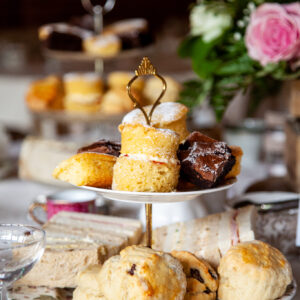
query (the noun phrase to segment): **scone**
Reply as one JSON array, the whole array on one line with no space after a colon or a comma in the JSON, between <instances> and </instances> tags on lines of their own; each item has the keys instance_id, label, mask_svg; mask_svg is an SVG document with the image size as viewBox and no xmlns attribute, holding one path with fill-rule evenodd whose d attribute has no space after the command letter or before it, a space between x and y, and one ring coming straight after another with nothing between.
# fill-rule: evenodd
<instances>
[{"instance_id":1,"label":"scone","mask_svg":"<svg viewBox=\"0 0 300 300\"><path fill-rule=\"evenodd\" d=\"M180 92L182 89L182 85L169 76L165 76L164 78L165 78L167 85L167 89L164 95L161 100L161 102L174 102L178 100L179 100L179 96ZM149 103L154 103L160 94L162 89L162 85L160 80L159 80L155 77L151 77L146 81L144 91L144 95L149 101Z\"/></svg>"},{"instance_id":2,"label":"scone","mask_svg":"<svg viewBox=\"0 0 300 300\"><path fill-rule=\"evenodd\" d=\"M160 129L148 126L144 126L140 124L125 124L119 126L121 133L121 155L118 159L114 167L114 171L112 188L118 190L144 192L171 192L177 187L180 166L176 156L176 150L179 144L179 136L174 132L170 130Z\"/></svg>"},{"instance_id":3,"label":"scone","mask_svg":"<svg viewBox=\"0 0 300 300\"><path fill-rule=\"evenodd\" d=\"M186 294L184 300L215 300L218 286L218 276L214 269L204 260L197 257L191 253L186 251L172 251L171 254L180 261L183 266L183 269L187 279L187 289Z\"/></svg>"},{"instance_id":4,"label":"scone","mask_svg":"<svg viewBox=\"0 0 300 300\"><path fill-rule=\"evenodd\" d=\"M84 40L83 45L84 51L85 51L89 54L104 57L109 57L117 55L121 49L121 40L115 35L112 34L102 35L103 34L95 36L89 37Z\"/></svg>"},{"instance_id":5,"label":"scone","mask_svg":"<svg viewBox=\"0 0 300 300\"><path fill-rule=\"evenodd\" d=\"M106 300L101 292L99 293L94 293L93 291L89 291L81 288L79 287L78 287L74 290L73 295L73 300Z\"/></svg>"},{"instance_id":6,"label":"scone","mask_svg":"<svg viewBox=\"0 0 300 300\"><path fill-rule=\"evenodd\" d=\"M104 87L103 82L101 78L98 74L94 73L67 73L64 77L65 98L64 101L65 107L67 111L78 112L94 113L99 111L103 92Z\"/></svg>"},{"instance_id":7,"label":"scone","mask_svg":"<svg viewBox=\"0 0 300 300\"><path fill-rule=\"evenodd\" d=\"M59 77L55 76L50 76L43 79L32 82L26 95L26 102L29 108L34 111L58 110L63 108L63 99L64 93L62 81Z\"/></svg>"},{"instance_id":8,"label":"scone","mask_svg":"<svg viewBox=\"0 0 300 300\"><path fill-rule=\"evenodd\" d=\"M116 157L111 155L97 153L87 152L79 153L60 163L55 169L53 173L53 177L60 180L65 181L78 186L92 186L96 187L109 188L112 183L113 171L113 167L116 161Z\"/></svg>"},{"instance_id":9,"label":"scone","mask_svg":"<svg viewBox=\"0 0 300 300\"><path fill-rule=\"evenodd\" d=\"M218 293L219 300L273 300L283 296L288 285L292 283L293 278L290 264L280 251L261 241L253 241L239 244L233 247L222 257L218 270L220 278L220 283Z\"/></svg>"},{"instance_id":10,"label":"scone","mask_svg":"<svg viewBox=\"0 0 300 300\"><path fill-rule=\"evenodd\" d=\"M99 279L100 271L102 267L101 265L91 265L77 275L76 280L77 288L74 290L73 295L73 300L100 300L105 299L101 291L101 283Z\"/></svg>"},{"instance_id":11,"label":"scone","mask_svg":"<svg viewBox=\"0 0 300 300\"><path fill-rule=\"evenodd\" d=\"M155 251L149 248L140 246L130 246L121 251L120 255L111 258L105 262L100 273L100 278L102 283L102 291L105 299L110 300L169 300L183 300L186 290L186 278L182 266L179 261L169 254L161 252Z\"/></svg>"},{"instance_id":12,"label":"scone","mask_svg":"<svg viewBox=\"0 0 300 300\"><path fill-rule=\"evenodd\" d=\"M186 126L186 120L188 109L185 105L178 103L166 102L168 103L162 103L156 107L152 115L151 124L153 127L172 130L179 134L181 141L185 140L189 133ZM122 121L123 124L142 124L147 125L143 113L139 109L135 109L127 114ZM151 111L152 105L144 107L147 114Z\"/></svg>"}]
</instances>

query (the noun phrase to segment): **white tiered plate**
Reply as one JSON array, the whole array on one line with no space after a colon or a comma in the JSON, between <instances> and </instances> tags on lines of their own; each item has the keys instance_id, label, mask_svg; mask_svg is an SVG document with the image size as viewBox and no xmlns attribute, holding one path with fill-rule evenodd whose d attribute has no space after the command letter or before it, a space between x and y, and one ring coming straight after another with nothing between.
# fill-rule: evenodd
<instances>
[{"instance_id":1,"label":"white tiered plate","mask_svg":"<svg viewBox=\"0 0 300 300\"><path fill-rule=\"evenodd\" d=\"M224 184L214 188L198 190L163 193L139 192L118 191L109 189L99 188L87 186L81 186L80 188L91 190L96 192L102 196L108 199L120 201L132 202L141 203L164 203L181 202L194 199L204 194L213 193L228 189L238 180L234 179L227 180Z\"/></svg>"}]
</instances>

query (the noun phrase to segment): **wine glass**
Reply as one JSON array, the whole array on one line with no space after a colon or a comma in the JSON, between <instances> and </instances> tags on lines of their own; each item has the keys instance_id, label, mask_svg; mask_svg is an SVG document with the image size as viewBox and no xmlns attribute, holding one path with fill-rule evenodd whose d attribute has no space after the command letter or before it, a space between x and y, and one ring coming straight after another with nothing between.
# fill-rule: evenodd
<instances>
[{"instance_id":1,"label":"wine glass","mask_svg":"<svg viewBox=\"0 0 300 300\"><path fill-rule=\"evenodd\" d=\"M7 300L7 294L6 287L26 274L31 270L34 265L41 257L44 251L45 245L45 233L43 230L33 226L10 224L0 224L0 300Z\"/></svg>"}]
</instances>

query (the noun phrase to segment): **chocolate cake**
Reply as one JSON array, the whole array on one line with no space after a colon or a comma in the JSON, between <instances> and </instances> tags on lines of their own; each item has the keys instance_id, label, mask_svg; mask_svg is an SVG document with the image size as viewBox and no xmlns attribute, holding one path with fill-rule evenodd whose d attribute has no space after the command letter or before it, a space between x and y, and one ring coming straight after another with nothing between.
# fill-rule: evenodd
<instances>
[{"instance_id":1,"label":"chocolate cake","mask_svg":"<svg viewBox=\"0 0 300 300\"><path fill-rule=\"evenodd\" d=\"M188 137L184 143L180 145L178 152L178 158L181 164L181 176L185 179L201 188L211 188L221 181L232 168L235 163L235 158L232 154L230 149L225 142L220 142L202 134L199 132L193 132Z\"/></svg>"},{"instance_id":2,"label":"chocolate cake","mask_svg":"<svg viewBox=\"0 0 300 300\"><path fill-rule=\"evenodd\" d=\"M53 50L70 51L83 51L82 43L84 39L94 34L91 31L85 30L76 26L69 25L64 23L53 23L49 24L43 26L39 28L39 39L41 40L42 44L45 48Z\"/></svg>"},{"instance_id":3,"label":"chocolate cake","mask_svg":"<svg viewBox=\"0 0 300 300\"><path fill-rule=\"evenodd\" d=\"M112 155L118 157L120 154L121 144L117 142L113 142L103 139L102 139L90 145L80 148L77 152L77 153L90 152L94 152L99 153Z\"/></svg>"},{"instance_id":4,"label":"chocolate cake","mask_svg":"<svg viewBox=\"0 0 300 300\"><path fill-rule=\"evenodd\" d=\"M141 19L127 19L116 22L104 28L104 33L107 34L107 33L114 34L119 37L122 43L122 49L124 50L141 47L149 45L152 41L152 37L149 28L148 21L144 19L140 18Z\"/></svg>"}]
</instances>

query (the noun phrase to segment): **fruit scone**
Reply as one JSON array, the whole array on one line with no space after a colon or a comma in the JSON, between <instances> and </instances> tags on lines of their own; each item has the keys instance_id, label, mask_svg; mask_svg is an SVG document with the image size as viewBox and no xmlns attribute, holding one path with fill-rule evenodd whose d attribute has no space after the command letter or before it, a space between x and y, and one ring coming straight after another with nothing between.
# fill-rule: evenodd
<instances>
[{"instance_id":1,"label":"fruit scone","mask_svg":"<svg viewBox=\"0 0 300 300\"><path fill-rule=\"evenodd\" d=\"M112 188L116 190L143 192L170 192L176 189L178 181L180 165L176 155L180 140L179 135L173 131L164 129L160 129L142 124L121 124L119 128L121 132L121 154L114 166Z\"/></svg>"}]
</instances>

